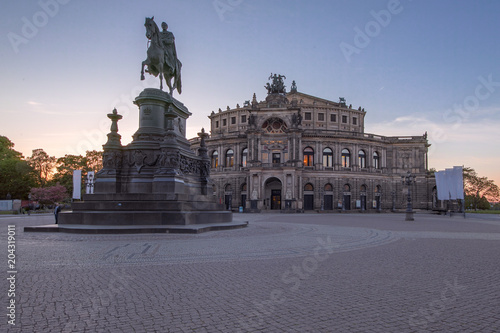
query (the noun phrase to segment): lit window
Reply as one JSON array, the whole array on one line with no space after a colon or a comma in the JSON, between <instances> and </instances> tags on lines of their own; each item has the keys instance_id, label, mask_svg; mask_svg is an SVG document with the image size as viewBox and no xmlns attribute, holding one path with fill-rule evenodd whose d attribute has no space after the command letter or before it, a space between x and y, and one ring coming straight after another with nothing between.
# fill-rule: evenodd
<instances>
[{"instance_id":1,"label":"lit window","mask_svg":"<svg viewBox=\"0 0 500 333\"><path fill-rule=\"evenodd\" d=\"M362 150L361 149L358 153L358 164L360 168L366 168L366 155L364 151Z\"/></svg>"},{"instance_id":2,"label":"lit window","mask_svg":"<svg viewBox=\"0 0 500 333\"><path fill-rule=\"evenodd\" d=\"M215 150L212 154L211 162L212 168L217 168L218 166L218 152L216 151Z\"/></svg>"},{"instance_id":3,"label":"lit window","mask_svg":"<svg viewBox=\"0 0 500 333\"><path fill-rule=\"evenodd\" d=\"M280 164L281 162L281 154L279 153L272 153L272 163L275 164Z\"/></svg>"},{"instance_id":4,"label":"lit window","mask_svg":"<svg viewBox=\"0 0 500 333\"><path fill-rule=\"evenodd\" d=\"M314 150L310 147L306 147L303 152L304 157L303 164L304 162L304 166L313 166L314 154Z\"/></svg>"},{"instance_id":5,"label":"lit window","mask_svg":"<svg viewBox=\"0 0 500 333\"><path fill-rule=\"evenodd\" d=\"M232 149L228 149L226 153L226 162L225 166L228 167L232 167L234 164L234 153Z\"/></svg>"},{"instance_id":6,"label":"lit window","mask_svg":"<svg viewBox=\"0 0 500 333\"><path fill-rule=\"evenodd\" d=\"M331 148L327 148L323 149L323 166L326 167L332 167L333 165L333 152Z\"/></svg>"},{"instance_id":7,"label":"lit window","mask_svg":"<svg viewBox=\"0 0 500 333\"><path fill-rule=\"evenodd\" d=\"M242 167L246 167L247 165L248 152L248 148L244 148L246 149L243 149L242 153L241 157L242 155L241 161Z\"/></svg>"},{"instance_id":8,"label":"lit window","mask_svg":"<svg viewBox=\"0 0 500 333\"><path fill-rule=\"evenodd\" d=\"M350 151L347 149L343 149L342 152L341 156L342 158L342 166L345 167L350 167L351 162L350 161Z\"/></svg>"}]
</instances>

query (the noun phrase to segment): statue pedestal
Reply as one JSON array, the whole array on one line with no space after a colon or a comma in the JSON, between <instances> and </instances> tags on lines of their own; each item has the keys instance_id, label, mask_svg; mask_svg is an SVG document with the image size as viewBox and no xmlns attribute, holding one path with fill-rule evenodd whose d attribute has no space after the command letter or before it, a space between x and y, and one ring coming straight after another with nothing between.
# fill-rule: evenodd
<instances>
[{"instance_id":1,"label":"statue pedestal","mask_svg":"<svg viewBox=\"0 0 500 333\"><path fill-rule=\"evenodd\" d=\"M139 109L139 128L133 136L133 140L128 146L121 146L116 123L122 117L115 112L108 116L112 121L112 133L108 134L108 141L103 147L103 169L96 174L94 194L84 195L83 201L73 203L73 212L60 214L59 223L71 225L109 225L113 226L138 225L181 225L232 222L232 212L224 210L224 205L217 203L214 196L208 195L210 182L209 177L210 161L205 148L197 155L190 150L189 142L185 137L186 120L190 114L186 107L167 93L160 90L147 88L134 100Z\"/></svg>"}]
</instances>

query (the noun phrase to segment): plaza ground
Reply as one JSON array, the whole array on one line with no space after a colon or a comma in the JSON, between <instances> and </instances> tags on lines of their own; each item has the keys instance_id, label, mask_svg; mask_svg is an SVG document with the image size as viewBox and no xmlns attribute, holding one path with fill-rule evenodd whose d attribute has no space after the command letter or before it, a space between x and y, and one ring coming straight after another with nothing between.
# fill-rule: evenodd
<instances>
[{"instance_id":1,"label":"plaza ground","mask_svg":"<svg viewBox=\"0 0 500 333\"><path fill-rule=\"evenodd\" d=\"M7 244L8 225L16 225L16 326L8 325L7 316L3 315L0 331L21 332L425 332L500 332L500 215L441 216L416 213L414 222L404 221L404 214L234 214L234 220L249 220L248 228L196 234L87 235L60 233L24 233L22 227L53 223L53 215L0 216L1 244ZM8 279L2 278L0 285L4 312L7 305Z\"/></svg>"}]
</instances>

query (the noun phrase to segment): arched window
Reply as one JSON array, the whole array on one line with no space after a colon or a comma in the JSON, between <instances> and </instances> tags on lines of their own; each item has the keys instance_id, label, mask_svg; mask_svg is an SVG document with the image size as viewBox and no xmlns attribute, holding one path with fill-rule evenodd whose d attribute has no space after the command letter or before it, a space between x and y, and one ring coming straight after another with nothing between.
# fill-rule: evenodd
<instances>
[{"instance_id":1,"label":"arched window","mask_svg":"<svg viewBox=\"0 0 500 333\"><path fill-rule=\"evenodd\" d=\"M324 190L325 192L329 192L333 191L333 187L332 185L328 183L328 184L325 185Z\"/></svg>"},{"instance_id":2,"label":"arched window","mask_svg":"<svg viewBox=\"0 0 500 333\"><path fill-rule=\"evenodd\" d=\"M247 190L247 184L245 183L241 185L241 190L242 192L246 192Z\"/></svg>"},{"instance_id":3,"label":"arched window","mask_svg":"<svg viewBox=\"0 0 500 333\"><path fill-rule=\"evenodd\" d=\"M278 118L268 118L262 125L262 129L270 133L276 134L280 133L284 133L287 129L287 125L286 124L282 119Z\"/></svg>"},{"instance_id":4,"label":"arched window","mask_svg":"<svg viewBox=\"0 0 500 333\"><path fill-rule=\"evenodd\" d=\"M333 152L331 148L324 148L323 151L323 166L326 167L332 167L333 165Z\"/></svg>"},{"instance_id":5,"label":"arched window","mask_svg":"<svg viewBox=\"0 0 500 333\"><path fill-rule=\"evenodd\" d=\"M313 185L311 183L307 183L304 187L304 191L313 191L314 189Z\"/></svg>"},{"instance_id":6,"label":"arched window","mask_svg":"<svg viewBox=\"0 0 500 333\"><path fill-rule=\"evenodd\" d=\"M350 152L349 150L344 148L342 151L342 156L341 154L342 160L342 167L350 167L351 164L350 159Z\"/></svg>"},{"instance_id":7,"label":"arched window","mask_svg":"<svg viewBox=\"0 0 500 333\"><path fill-rule=\"evenodd\" d=\"M343 188L344 192L350 192L351 188L349 184L345 184Z\"/></svg>"},{"instance_id":8,"label":"arched window","mask_svg":"<svg viewBox=\"0 0 500 333\"><path fill-rule=\"evenodd\" d=\"M242 152L241 159L241 163L242 167L246 167L247 165L248 149L249 148L244 148Z\"/></svg>"},{"instance_id":9,"label":"arched window","mask_svg":"<svg viewBox=\"0 0 500 333\"><path fill-rule=\"evenodd\" d=\"M382 189L380 185L377 185L375 188L375 193L379 193L380 194Z\"/></svg>"},{"instance_id":10,"label":"arched window","mask_svg":"<svg viewBox=\"0 0 500 333\"><path fill-rule=\"evenodd\" d=\"M360 168L366 168L366 155L364 151L365 150L359 150L358 155L358 164Z\"/></svg>"},{"instance_id":11,"label":"arched window","mask_svg":"<svg viewBox=\"0 0 500 333\"><path fill-rule=\"evenodd\" d=\"M212 154L211 161L211 167L213 168L217 168L219 163L218 154L217 150L216 152L215 150Z\"/></svg>"},{"instance_id":12,"label":"arched window","mask_svg":"<svg viewBox=\"0 0 500 333\"><path fill-rule=\"evenodd\" d=\"M379 169L380 167L379 161L380 157L379 158L379 153L375 151L373 154L373 166L375 169Z\"/></svg>"},{"instance_id":13,"label":"arched window","mask_svg":"<svg viewBox=\"0 0 500 333\"><path fill-rule=\"evenodd\" d=\"M314 154L314 150L310 147L306 147L303 152L304 157L303 164L304 162L304 166L313 166Z\"/></svg>"},{"instance_id":14,"label":"arched window","mask_svg":"<svg viewBox=\"0 0 500 333\"><path fill-rule=\"evenodd\" d=\"M366 196L367 186L365 185L361 185L360 188L360 193L359 202L360 204L359 209L360 207L362 211L365 211L367 208L367 203Z\"/></svg>"},{"instance_id":15,"label":"arched window","mask_svg":"<svg viewBox=\"0 0 500 333\"><path fill-rule=\"evenodd\" d=\"M234 151L232 149L228 149L226 152L226 161L225 166L228 167L232 167L234 164Z\"/></svg>"}]
</instances>

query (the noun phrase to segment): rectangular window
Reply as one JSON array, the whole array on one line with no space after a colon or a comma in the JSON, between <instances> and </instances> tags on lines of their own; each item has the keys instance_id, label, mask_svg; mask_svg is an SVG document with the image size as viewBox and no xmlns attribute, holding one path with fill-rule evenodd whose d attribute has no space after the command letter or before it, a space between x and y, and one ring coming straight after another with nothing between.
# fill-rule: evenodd
<instances>
[{"instance_id":1,"label":"rectangular window","mask_svg":"<svg viewBox=\"0 0 500 333\"><path fill-rule=\"evenodd\" d=\"M324 113L318 113L318 121L324 121Z\"/></svg>"},{"instance_id":2,"label":"rectangular window","mask_svg":"<svg viewBox=\"0 0 500 333\"><path fill-rule=\"evenodd\" d=\"M242 115L241 117L241 121L242 123L246 123L246 115Z\"/></svg>"},{"instance_id":3,"label":"rectangular window","mask_svg":"<svg viewBox=\"0 0 500 333\"><path fill-rule=\"evenodd\" d=\"M236 124L236 117L231 117L231 124Z\"/></svg>"},{"instance_id":4,"label":"rectangular window","mask_svg":"<svg viewBox=\"0 0 500 333\"><path fill-rule=\"evenodd\" d=\"M227 124L227 120L225 119L223 119L223 126L226 126Z\"/></svg>"},{"instance_id":5,"label":"rectangular window","mask_svg":"<svg viewBox=\"0 0 500 333\"><path fill-rule=\"evenodd\" d=\"M311 112L306 112L304 116L304 120L311 120L312 118Z\"/></svg>"},{"instance_id":6,"label":"rectangular window","mask_svg":"<svg viewBox=\"0 0 500 333\"><path fill-rule=\"evenodd\" d=\"M281 161L281 154L279 153L273 153L272 156L272 163L275 164L279 164Z\"/></svg>"},{"instance_id":7,"label":"rectangular window","mask_svg":"<svg viewBox=\"0 0 500 333\"><path fill-rule=\"evenodd\" d=\"M345 115L343 115L342 118L342 123L347 123L347 121L348 117Z\"/></svg>"},{"instance_id":8,"label":"rectangular window","mask_svg":"<svg viewBox=\"0 0 500 333\"><path fill-rule=\"evenodd\" d=\"M357 125L357 118L355 117L353 117L352 122L353 125Z\"/></svg>"},{"instance_id":9,"label":"rectangular window","mask_svg":"<svg viewBox=\"0 0 500 333\"><path fill-rule=\"evenodd\" d=\"M331 114L330 117L330 121L333 122L337 122L337 119L336 114Z\"/></svg>"},{"instance_id":10,"label":"rectangular window","mask_svg":"<svg viewBox=\"0 0 500 333\"><path fill-rule=\"evenodd\" d=\"M219 128L219 121L216 121L215 123L215 127L218 128Z\"/></svg>"}]
</instances>

